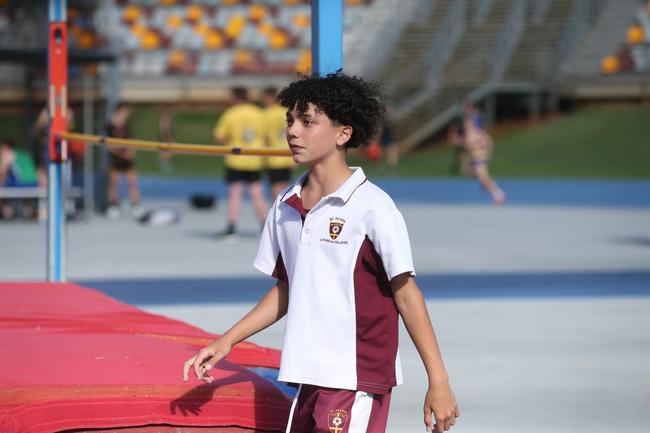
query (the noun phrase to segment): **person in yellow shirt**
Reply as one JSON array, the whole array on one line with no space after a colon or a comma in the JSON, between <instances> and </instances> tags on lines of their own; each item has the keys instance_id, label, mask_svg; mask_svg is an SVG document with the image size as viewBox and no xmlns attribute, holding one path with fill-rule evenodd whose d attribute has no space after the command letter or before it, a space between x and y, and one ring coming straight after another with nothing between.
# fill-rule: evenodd
<instances>
[{"instance_id":1,"label":"person in yellow shirt","mask_svg":"<svg viewBox=\"0 0 650 433\"><path fill-rule=\"evenodd\" d=\"M277 93L275 88L269 87L264 90L262 97L262 102L265 108L263 112L265 123L266 135L265 133L266 146L273 148L285 149L289 151L286 135L286 109L277 103ZM291 178L292 169L295 165L292 157L276 157L266 157L266 166L270 184L272 197L275 198L283 189L287 187Z\"/></svg>"},{"instance_id":2,"label":"person in yellow shirt","mask_svg":"<svg viewBox=\"0 0 650 433\"><path fill-rule=\"evenodd\" d=\"M263 168L263 158L256 156L228 155L225 158L225 179L228 185L228 209L227 213L228 223L224 235L230 237L234 236L236 232L236 226L241 210L243 189L246 184L257 217L262 227L264 223L267 209L261 179L261 175ZM232 89L233 105L224 112L218 121L214 129L213 134L217 144L238 147L256 147L260 148L264 146L264 122L261 108L249 102L247 89L237 87Z\"/></svg>"}]
</instances>

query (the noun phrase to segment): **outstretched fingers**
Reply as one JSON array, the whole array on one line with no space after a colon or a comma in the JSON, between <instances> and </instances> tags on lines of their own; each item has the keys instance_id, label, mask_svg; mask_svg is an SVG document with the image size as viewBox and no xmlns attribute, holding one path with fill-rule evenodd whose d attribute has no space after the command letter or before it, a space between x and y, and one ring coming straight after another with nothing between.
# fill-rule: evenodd
<instances>
[{"instance_id":1,"label":"outstretched fingers","mask_svg":"<svg viewBox=\"0 0 650 433\"><path fill-rule=\"evenodd\" d=\"M183 368L183 379L186 383L189 379L189 371L197 357L195 356L185 362Z\"/></svg>"}]
</instances>

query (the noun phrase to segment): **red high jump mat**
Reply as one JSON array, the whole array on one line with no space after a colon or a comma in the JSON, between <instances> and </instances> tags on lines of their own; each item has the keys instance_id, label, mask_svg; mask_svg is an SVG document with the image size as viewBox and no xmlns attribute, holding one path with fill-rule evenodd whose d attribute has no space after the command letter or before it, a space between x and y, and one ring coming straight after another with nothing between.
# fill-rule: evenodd
<instances>
[{"instance_id":1,"label":"red high jump mat","mask_svg":"<svg viewBox=\"0 0 650 433\"><path fill-rule=\"evenodd\" d=\"M284 431L290 405L289 398L270 382L248 370L244 366L279 367L279 351L248 343L239 344L210 374L216 379L212 384L202 384L194 379L187 383L182 382L182 364L216 336L182 322L147 313L108 297L97 291L70 284L26 283L0 283L0 433L16 432L35 433L93 429L126 431L187 432L210 431L217 432Z\"/></svg>"}]
</instances>

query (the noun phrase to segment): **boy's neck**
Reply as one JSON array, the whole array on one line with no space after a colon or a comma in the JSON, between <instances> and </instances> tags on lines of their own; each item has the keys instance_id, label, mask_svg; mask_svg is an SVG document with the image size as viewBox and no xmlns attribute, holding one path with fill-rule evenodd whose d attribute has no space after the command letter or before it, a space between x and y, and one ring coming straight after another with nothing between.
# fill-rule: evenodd
<instances>
[{"instance_id":1,"label":"boy's neck","mask_svg":"<svg viewBox=\"0 0 650 433\"><path fill-rule=\"evenodd\" d=\"M344 159L333 161L329 164L318 163L309 167L307 181L302 191L303 203L307 209L311 208L323 197L334 192L349 179L353 172L349 167Z\"/></svg>"}]
</instances>

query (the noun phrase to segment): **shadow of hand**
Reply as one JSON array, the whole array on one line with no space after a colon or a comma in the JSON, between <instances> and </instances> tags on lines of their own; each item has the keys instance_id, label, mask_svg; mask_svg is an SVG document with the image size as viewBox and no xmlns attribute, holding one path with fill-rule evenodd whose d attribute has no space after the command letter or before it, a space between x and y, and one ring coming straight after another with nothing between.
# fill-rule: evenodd
<instances>
[{"instance_id":1,"label":"shadow of hand","mask_svg":"<svg viewBox=\"0 0 650 433\"><path fill-rule=\"evenodd\" d=\"M233 368L224 363L220 363L219 368L223 370L236 371L236 373L232 375L215 381L211 383L205 383L191 389L180 397L170 402L170 413L175 416L177 409L186 418L188 414L197 416L201 414L202 407L212 399L215 392L218 388L251 379L244 374L244 373Z\"/></svg>"},{"instance_id":2,"label":"shadow of hand","mask_svg":"<svg viewBox=\"0 0 650 433\"><path fill-rule=\"evenodd\" d=\"M191 389L180 397L170 402L170 410L171 414L175 415L177 410L185 417L189 414L198 416L201 412L202 406L212 399L212 397L218 385L214 383L210 384L205 383Z\"/></svg>"}]
</instances>

